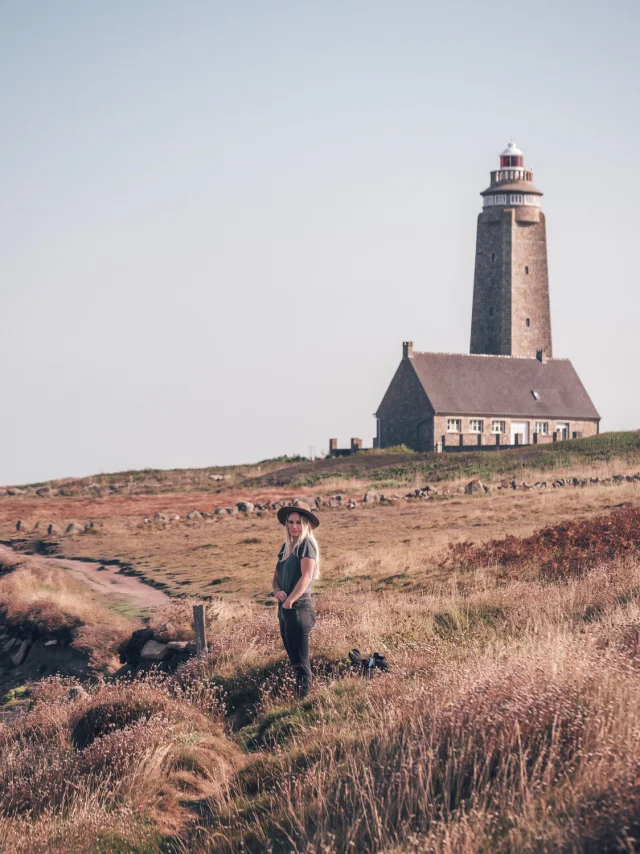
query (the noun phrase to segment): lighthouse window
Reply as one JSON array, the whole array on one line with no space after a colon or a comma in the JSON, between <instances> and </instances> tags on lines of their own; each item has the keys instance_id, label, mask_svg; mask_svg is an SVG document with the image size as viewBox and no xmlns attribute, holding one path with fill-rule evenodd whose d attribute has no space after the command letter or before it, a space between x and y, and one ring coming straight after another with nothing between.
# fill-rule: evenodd
<instances>
[{"instance_id":1,"label":"lighthouse window","mask_svg":"<svg viewBox=\"0 0 640 854\"><path fill-rule=\"evenodd\" d=\"M526 326L529 327L530 327L530 318L526 318Z\"/></svg>"},{"instance_id":2,"label":"lighthouse window","mask_svg":"<svg viewBox=\"0 0 640 854\"><path fill-rule=\"evenodd\" d=\"M494 262L495 260L495 252L492 252L491 257L491 262Z\"/></svg>"},{"instance_id":3,"label":"lighthouse window","mask_svg":"<svg viewBox=\"0 0 640 854\"><path fill-rule=\"evenodd\" d=\"M523 203L523 196L520 194L511 194L510 197L510 204L518 205L522 205Z\"/></svg>"},{"instance_id":4,"label":"lighthouse window","mask_svg":"<svg viewBox=\"0 0 640 854\"><path fill-rule=\"evenodd\" d=\"M529 274L529 267L527 266L525 266L525 274Z\"/></svg>"},{"instance_id":5,"label":"lighthouse window","mask_svg":"<svg viewBox=\"0 0 640 854\"><path fill-rule=\"evenodd\" d=\"M505 195L499 194L494 197L494 201L495 205L502 205L507 203L507 196Z\"/></svg>"},{"instance_id":6,"label":"lighthouse window","mask_svg":"<svg viewBox=\"0 0 640 854\"><path fill-rule=\"evenodd\" d=\"M490 316L493 316L493 307L490 307L489 312Z\"/></svg>"}]
</instances>

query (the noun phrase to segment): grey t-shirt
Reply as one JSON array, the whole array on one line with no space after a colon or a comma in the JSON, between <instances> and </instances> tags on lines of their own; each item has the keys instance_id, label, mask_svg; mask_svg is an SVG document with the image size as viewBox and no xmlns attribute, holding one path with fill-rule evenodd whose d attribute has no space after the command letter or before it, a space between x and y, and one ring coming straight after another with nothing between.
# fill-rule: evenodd
<instances>
[{"instance_id":1,"label":"grey t-shirt","mask_svg":"<svg viewBox=\"0 0 640 854\"><path fill-rule=\"evenodd\" d=\"M311 558L317 561L317 551L313 543L306 538L299 547L295 547L293 552L286 560L282 560L285 548L284 543L278 555L277 571L278 583L281 590L285 592L287 596L291 594L302 575L301 570L300 560L305 557ZM302 599L310 598L312 584L311 582L298 601Z\"/></svg>"}]
</instances>

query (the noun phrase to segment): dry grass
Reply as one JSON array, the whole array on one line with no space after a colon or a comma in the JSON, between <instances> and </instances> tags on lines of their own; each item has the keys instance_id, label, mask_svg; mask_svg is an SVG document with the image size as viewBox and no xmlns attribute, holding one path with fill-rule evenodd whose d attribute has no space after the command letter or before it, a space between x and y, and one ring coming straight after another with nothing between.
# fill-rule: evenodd
<instances>
[{"instance_id":1,"label":"dry grass","mask_svg":"<svg viewBox=\"0 0 640 854\"><path fill-rule=\"evenodd\" d=\"M207 662L193 661L172 677L130 684L96 685L87 696L70 697L67 682L49 679L35 694L33 709L0 737L0 796L3 836L17 852L112 850L116 851L285 852L412 851L416 852L625 851L640 822L638 707L640 699L640 563L629 559L603 564L560 585L532 577L507 583L488 567L462 579L426 581L420 590L331 590L318 599L318 623L312 637L317 686L309 699L296 702L281 651L275 615L265 607L220 601L207 606L212 650ZM369 682L351 674L344 664L345 652L352 647L385 651L392 669ZM190 605L185 600L156 617L186 625Z\"/></svg>"}]
</instances>

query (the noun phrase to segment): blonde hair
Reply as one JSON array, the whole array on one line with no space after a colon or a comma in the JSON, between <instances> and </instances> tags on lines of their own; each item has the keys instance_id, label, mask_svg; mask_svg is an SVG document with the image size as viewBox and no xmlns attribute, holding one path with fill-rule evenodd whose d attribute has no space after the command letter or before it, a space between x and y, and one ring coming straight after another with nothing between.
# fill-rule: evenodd
<instances>
[{"instance_id":1,"label":"blonde hair","mask_svg":"<svg viewBox=\"0 0 640 854\"><path fill-rule=\"evenodd\" d=\"M320 547L315 537L310 523L306 516L300 513L302 529L298 541L294 543L285 519L285 526L286 538L284 546L283 559L284 561L292 554L298 554L300 548L307 539L316 549L315 567L312 580L317 580L320 576ZM297 511L293 510L292 513Z\"/></svg>"}]
</instances>

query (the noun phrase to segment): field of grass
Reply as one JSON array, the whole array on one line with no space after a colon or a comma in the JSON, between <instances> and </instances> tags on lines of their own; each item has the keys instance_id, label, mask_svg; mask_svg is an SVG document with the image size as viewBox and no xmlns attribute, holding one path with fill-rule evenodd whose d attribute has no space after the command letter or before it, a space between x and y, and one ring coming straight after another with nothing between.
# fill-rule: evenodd
<instances>
[{"instance_id":1,"label":"field of grass","mask_svg":"<svg viewBox=\"0 0 640 854\"><path fill-rule=\"evenodd\" d=\"M640 563L639 539L640 484L625 483L560 489L491 492L477 496L449 494L431 500L321 511L322 578L316 586L317 625L312 634L313 692L302 702L294 697L291 673L282 651L269 583L282 532L273 512L187 523L183 515L193 508L209 511L240 491L226 487L219 499L207 490L102 497L61 496L45 501L28 496L0 498L0 538L24 546L45 546L70 557L116 560L173 595L171 603L149 616L153 627L168 621L188 633L192 602L205 597L210 655L166 676L154 674L130 683L110 680L108 655L102 660L104 678L87 681L55 677L14 688L8 697L30 702L29 711L0 730L0 849L15 852L110 852L224 854L235 852L346 854L353 852L472 854L636 851L640 834ZM0 606L15 619L72 620L119 630L139 624L55 572L45 576L24 558L20 570L0 571ZM639 470L634 434L608 458L603 436L588 447L594 454L556 460L555 472L622 473ZM391 670L366 681L349 667L347 652L352 648L385 653ZM32 529L46 519L96 521L91 533L48 539ZM180 512L180 522L146 525L142 517L160 509ZM242 496L286 494L258 478L254 487L242 486ZM307 487L288 486L288 494L309 494ZM31 533L14 531L17 517ZM461 481L452 469L450 486ZM91 642L100 647L99 629Z\"/></svg>"}]
</instances>

